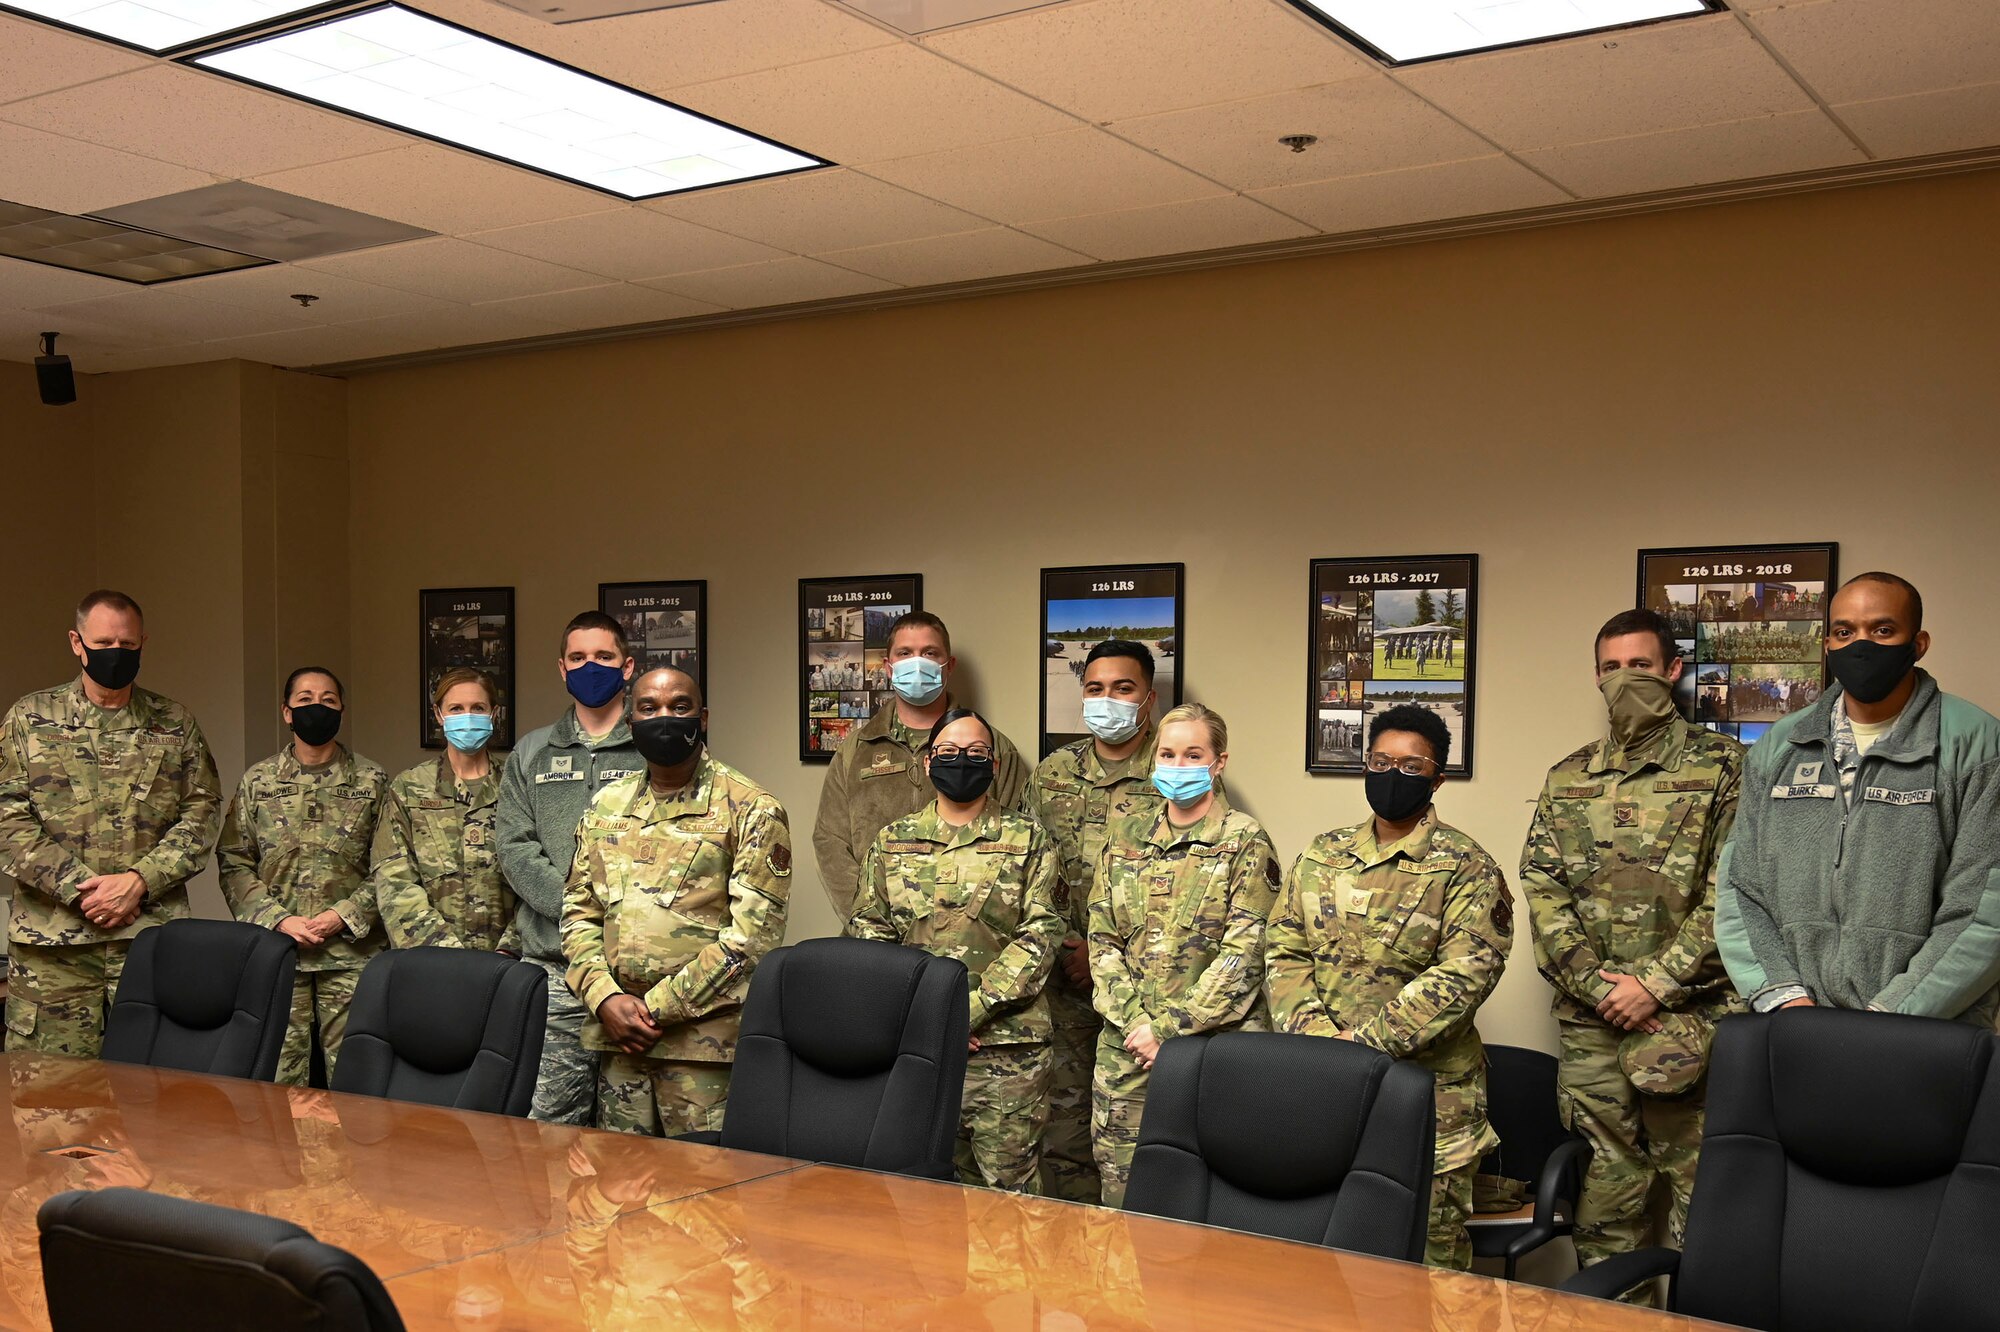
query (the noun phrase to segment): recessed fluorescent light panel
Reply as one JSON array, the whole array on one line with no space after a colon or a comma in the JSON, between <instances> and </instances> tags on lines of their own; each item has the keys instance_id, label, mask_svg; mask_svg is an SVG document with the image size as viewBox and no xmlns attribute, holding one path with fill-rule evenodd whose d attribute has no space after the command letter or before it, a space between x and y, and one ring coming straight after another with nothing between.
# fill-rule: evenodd
<instances>
[{"instance_id":1,"label":"recessed fluorescent light panel","mask_svg":"<svg viewBox=\"0 0 2000 1332\"><path fill-rule=\"evenodd\" d=\"M1722 0L1294 0L1295 4L1389 64L1405 64L1714 12L1723 9Z\"/></svg>"},{"instance_id":2,"label":"recessed fluorescent light panel","mask_svg":"<svg viewBox=\"0 0 2000 1332\"><path fill-rule=\"evenodd\" d=\"M156 54L192 45L249 28L265 26L279 18L326 7L327 0L176 0L7 0L0 8L47 21Z\"/></svg>"},{"instance_id":3,"label":"recessed fluorescent light panel","mask_svg":"<svg viewBox=\"0 0 2000 1332\"><path fill-rule=\"evenodd\" d=\"M327 107L633 200L826 166L822 160L403 6L390 4L337 17L188 58L195 65Z\"/></svg>"},{"instance_id":4,"label":"recessed fluorescent light panel","mask_svg":"<svg viewBox=\"0 0 2000 1332\"><path fill-rule=\"evenodd\" d=\"M150 284L263 265L271 261L88 216L60 214L0 199L0 255L139 284Z\"/></svg>"}]
</instances>

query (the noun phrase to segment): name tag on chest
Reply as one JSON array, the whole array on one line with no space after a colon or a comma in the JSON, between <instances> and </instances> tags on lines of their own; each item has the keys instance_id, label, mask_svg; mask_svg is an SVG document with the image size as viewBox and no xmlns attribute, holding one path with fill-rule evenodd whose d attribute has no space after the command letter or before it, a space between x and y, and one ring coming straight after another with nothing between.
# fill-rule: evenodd
<instances>
[{"instance_id":1,"label":"name tag on chest","mask_svg":"<svg viewBox=\"0 0 2000 1332\"><path fill-rule=\"evenodd\" d=\"M1834 784L1797 783L1793 784L1775 786L1770 794L1773 799L1836 799L1840 789Z\"/></svg>"},{"instance_id":2,"label":"name tag on chest","mask_svg":"<svg viewBox=\"0 0 2000 1332\"><path fill-rule=\"evenodd\" d=\"M1904 791L1878 787L1867 787L1864 798L1868 802L1881 803L1898 806L1926 805L1935 803L1935 788Z\"/></svg>"}]
</instances>

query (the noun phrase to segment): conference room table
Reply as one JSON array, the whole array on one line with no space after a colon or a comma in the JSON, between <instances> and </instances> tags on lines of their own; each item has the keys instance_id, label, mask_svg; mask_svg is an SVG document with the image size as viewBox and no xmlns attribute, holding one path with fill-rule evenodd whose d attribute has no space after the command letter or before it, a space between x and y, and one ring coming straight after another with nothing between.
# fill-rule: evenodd
<instances>
[{"instance_id":1,"label":"conference room table","mask_svg":"<svg viewBox=\"0 0 2000 1332\"><path fill-rule=\"evenodd\" d=\"M47 1328L34 1217L44 1199L72 1188L139 1187L284 1218L355 1254L380 1275L410 1329L618 1329L967 1328L1059 1332L1081 1329L1603 1329L1618 1332L1714 1325L1518 1284L1105 1209L710 1147L263 1083L17 1051L0 1055L13 1133L0 1158L0 1327Z\"/></svg>"}]
</instances>

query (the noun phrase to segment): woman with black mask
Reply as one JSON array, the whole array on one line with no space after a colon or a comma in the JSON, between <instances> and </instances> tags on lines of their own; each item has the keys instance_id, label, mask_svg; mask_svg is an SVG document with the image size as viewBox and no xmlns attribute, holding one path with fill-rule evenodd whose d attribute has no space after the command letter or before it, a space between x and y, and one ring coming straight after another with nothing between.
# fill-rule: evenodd
<instances>
[{"instance_id":1,"label":"woman with black mask","mask_svg":"<svg viewBox=\"0 0 2000 1332\"><path fill-rule=\"evenodd\" d=\"M1040 1145L1047 1114L1052 1024L1043 990L1066 927L1054 908L1057 851L1038 822L994 801L995 737L990 724L968 708L945 711L930 733L925 750L926 771L939 794L927 807L882 829L863 860L855 912L846 933L915 947L965 963L970 981L970 1048L956 1158L963 1182L1039 1194Z\"/></svg>"},{"instance_id":2,"label":"woman with black mask","mask_svg":"<svg viewBox=\"0 0 2000 1332\"><path fill-rule=\"evenodd\" d=\"M223 826L216 856L223 890L236 918L283 932L297 941L298 961L289 1023L278 1069L278 1082L304 1086L309 1076L312 1025L317 1017L327 1074L331 1074L361 969L386 944L368 874L377 816L388 781L384 769L335 740L344 719L344 688L331 671L319 666L294 670L286 683L280 713L293 738L279 753L252 766L240 781Z\"/></svg>"},{"instance_id":3,"label":"woman with black mask","mask_svg":"<svg viewBox=\"0 0 2000 1332\"><path fill-rule=\"evenodd\" d=\"M1324 833L1314 840L1287 878L1266 932L1265 986L1276 1030L1352 1040L1431 1069L1436 1083L1436 1149L1426 1262L1465 1271L1473 1255L1466 1227L1478 1161L1499 1142L1487 1121L1484 1051L1473 1016L1500 980L1512 935L1512 907L1502 870L1470 837L1438 820L1432 803L1450 756L1451 735L1443 720L1429 709L1403 704L1376 716L1370 730L1364 791L1373 815L1357 826Z\"/></svg>"}]
</instances>

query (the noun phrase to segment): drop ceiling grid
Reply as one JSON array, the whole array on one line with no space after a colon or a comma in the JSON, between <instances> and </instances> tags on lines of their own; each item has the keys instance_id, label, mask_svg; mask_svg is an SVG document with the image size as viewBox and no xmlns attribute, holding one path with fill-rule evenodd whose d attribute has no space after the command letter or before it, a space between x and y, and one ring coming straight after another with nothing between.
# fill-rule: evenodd
<instances>
[{"instance_id":1,"label":"drop ceiling grid","mask_svg":"<svg viewBox=\"0 0 2000 1332\"><path fill-rule=\"evenodd\" d=\"M156 308L187 313L188 348L339 347L292 362L325 361L584 327L598 313L635 323L1074 264L1234 246L1692 184L1702 179L1810 171L1871 155L1907 156L2000 143L2000 25L1988 0L1732 0L1732 13L1385 71L1283 0L1073 0L910 39L831 0L732 0L588 24L548 26L482 0L413 0L422 9L836 159L838 169L631 204L7 15L0 28L0 178L33 205L82 212L208 183L239 168L260 183L438 230L441 239L264 271L254 297L246 275L186 282ZM126 360L156 354L174 320L113 329L101 289L36 281L0 281L0 309L67 314ZM228 122L208 136L150 115L165 89ZM262 304L319 279L330 289L322 310ZM1319 133L1321 144L1295 157L1273 143L1277 132ZM690 247L681 257L648 259L652 245Z\"/></svg>"}]
</instances>

